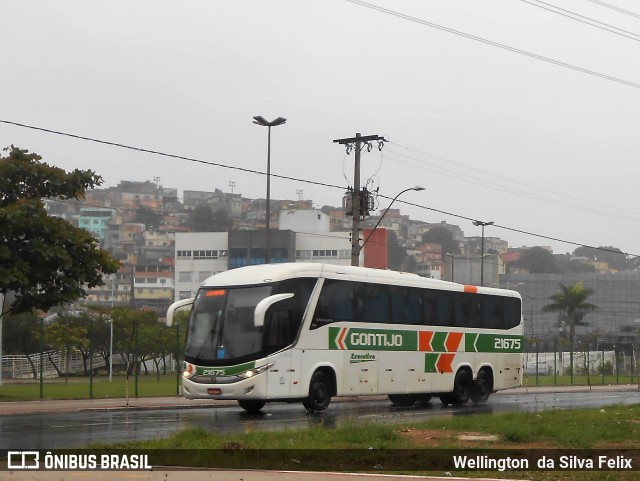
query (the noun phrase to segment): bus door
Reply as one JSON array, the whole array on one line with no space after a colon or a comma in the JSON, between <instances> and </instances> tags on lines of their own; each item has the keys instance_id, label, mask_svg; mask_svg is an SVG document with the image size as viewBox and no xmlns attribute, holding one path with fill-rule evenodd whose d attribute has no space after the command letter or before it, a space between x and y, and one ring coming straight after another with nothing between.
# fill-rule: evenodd
<instances>
[{"instance_id":1,"label":"bus door","mask_svg":"<svg viewBox=\"0 0 640 481\"><path fill-rule=\"evenodd\" d=\"M267 371L267 399L282 399L291 397L292 371L292 350L288 349L269 356L267 362L274 365Z\"/></svg>"},{"instance_id":2,"label":"bus door","mask_svg":"<svg viewBox=\"0 0 640 481\"><path fill-rule=\"evenodd\" d=\"M267 313L263 335L263 346L268 355L268 363L273 365L267 372L267 398L272 399L285 399L291 397L293 383L300 381L295 367L300 365L300 354L298 350L291 347L296 337L301 321L301 314L294 309L285 301L275 304Z\"/></svg>"}]
</instances>

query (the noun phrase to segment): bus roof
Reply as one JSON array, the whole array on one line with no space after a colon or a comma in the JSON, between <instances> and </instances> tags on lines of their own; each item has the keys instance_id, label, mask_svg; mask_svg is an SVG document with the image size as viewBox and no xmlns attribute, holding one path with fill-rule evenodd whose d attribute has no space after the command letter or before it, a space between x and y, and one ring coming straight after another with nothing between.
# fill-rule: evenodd
<instances>
[{"instance_id":1,"label":"bus roof","mask_svg":"<svg viewBox=\"0 0 640 481\"><path fill-rule=\"evenodd\" d=\"M461 284L445 281L422 277L416 274L396 271L361 267L316 263L295 263L262 264L233 269L219 273L205 280L201 287L215 287L253 285L280 281L285 279L303 277L339 279L345 279L363 282L371 282L398 285L459 291L468 291L470 286L465 286ZM482 293L520 297L519 292L487 287L477 287L473 286L473 290Z\"/></svg>"}]
</instances>

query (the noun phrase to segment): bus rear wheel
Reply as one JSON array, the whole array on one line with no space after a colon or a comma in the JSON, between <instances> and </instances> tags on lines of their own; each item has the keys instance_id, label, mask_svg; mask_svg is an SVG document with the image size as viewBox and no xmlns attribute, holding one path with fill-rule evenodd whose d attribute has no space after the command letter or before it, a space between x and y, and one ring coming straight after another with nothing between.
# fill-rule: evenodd
<instances>
[{"instance_id":1,"label":"bus rear wheel","mask_svg":"<svg viewBox=\"0 0 640 481\"><path fill-rule=\"evenodd\" d=\"M309 394L307 398L303 400L302 405L310 412L321 412L327 409L331 399L331 385L328 376L321 372L315 372L311 379L309 390Z\"/></svg>"},{"instance_id":2,"label":"bus rear wheel","mask_svg":"<svg viewBox=\"0 0 640 481\"><path fill-rule=\"evenodd\" d=\"M254 414L260 412L263 407L265 406L266 402L262 400L255 400L238 400L239 406L249 413Z\"/></svg>"},{"instance_id":3,"label":"bus rear wheel","mask_svg":"<svg viewBox=\"0 0 640 481\"><path fill-rule=\"evenodd\" d=\"M485 370L481 370L478 374L476 380L473 384L473 387L471 395L471 400L475 403L485 403L489 398L492 391L492 383L490 375Z\"/></svg>"},{"instance_id":4,"label":"bus rear wheel","mask_svg":"<svg viewBox=\"0 0 640 481\"><path fill-rule=\"evenodd\" d=\"M417 396L410 394L389 394L388 397L394 407L408 407L413 405L417 400Z\"/></svg>"}]
</instances>

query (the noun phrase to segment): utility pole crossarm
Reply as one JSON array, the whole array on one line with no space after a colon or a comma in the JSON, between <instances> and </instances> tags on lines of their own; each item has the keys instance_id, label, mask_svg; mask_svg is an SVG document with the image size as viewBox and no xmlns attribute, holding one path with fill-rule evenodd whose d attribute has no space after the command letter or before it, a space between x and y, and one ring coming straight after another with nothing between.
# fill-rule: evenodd
<instances>
[{"instance_id":1,"label":"utility pole crossarm","mask_svg":"<svg viewBox=\"0 0 640 481\"><path fill-rule=\"evenodd\" d=\"M371 146L370 141L378 141L380 151L385 141L384 137L377 135L362 136L360 133L356 133L355 137L332 140L336 143L342 144L347 146L347 154L353 148L355 151L354 176L354 188L352 194L352 204L353 212L352 216L351 255L351 266L359 266L360 247L359 242L359 226L361 210L360 199L360 154L363 143L368 146L367 151Z\"/></svg>"},{"instance_id":2,"label":"utility pole crossarm","mask_svg":"<svg viewBox=\"0 0 640 481\"><path fill-rule=\"evenodd\" d=\"M341 139L337 139L333 140L334 143L345 144L353 143L358 142L364 142L375 141L379 140L386 141L384 138L378 135L371 135L367 136L359 136L348 138Z\"/></svg>"}]
</instances>

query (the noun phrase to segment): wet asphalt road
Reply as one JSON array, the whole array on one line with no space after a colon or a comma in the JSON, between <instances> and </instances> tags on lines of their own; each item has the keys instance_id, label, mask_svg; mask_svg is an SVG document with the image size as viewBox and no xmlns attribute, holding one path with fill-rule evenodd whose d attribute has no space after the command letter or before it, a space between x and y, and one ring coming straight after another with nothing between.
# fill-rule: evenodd
<instances>
[{"instance_id":1,"label":"wet asphalt road","mask_svg":"<svg viewBox=\"0 0 640 481\"><path fill-rule=\"evenodd\" d=\"M462 407L443 407L438 399L433 399L428 406L411 408L393 408L386 397L335 399L325 414L308 415L300 404L268 403L261 415L251 416L243 412L235 402L189 401L177 397L165 398L142 398L130 400L128 408L124 400L64 401L39 401L24 403L0 403L0 450L82 448L97 443L111 443L162 438L188 427L199 427L212 431L229 433L250 430L276 430L301 428L321 422L328 427L356 419L369 422L413 422L440 416L469 415L476 413L500 413L514 411L536 411L640 403L640 391L636 385L622 386L567 387L563 388L520 388L492 395L488 403L483 405L470 404Z\"/></svg>"}]
</instances>

